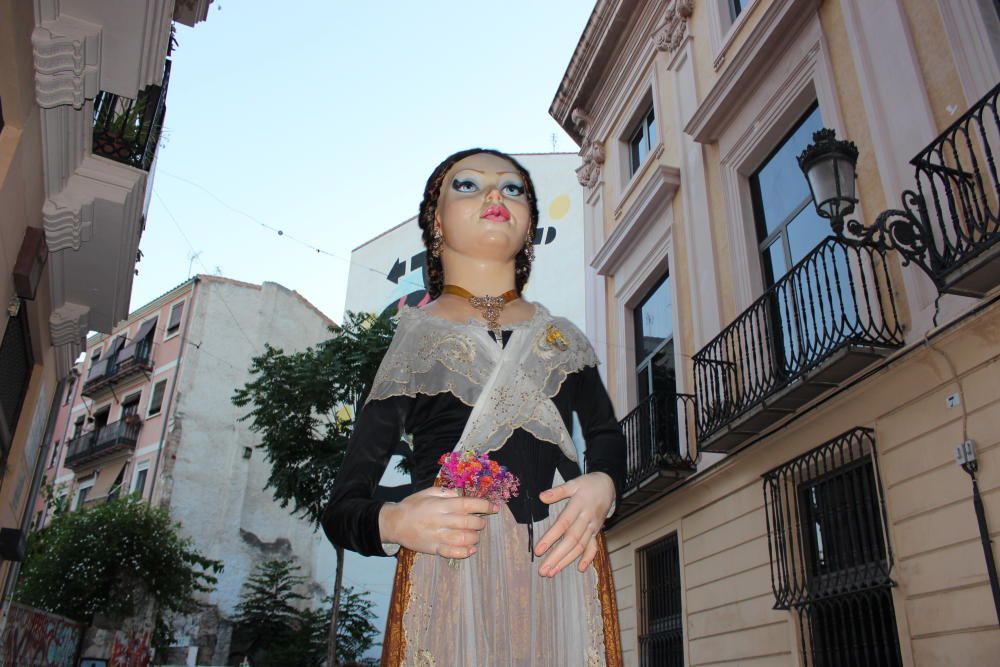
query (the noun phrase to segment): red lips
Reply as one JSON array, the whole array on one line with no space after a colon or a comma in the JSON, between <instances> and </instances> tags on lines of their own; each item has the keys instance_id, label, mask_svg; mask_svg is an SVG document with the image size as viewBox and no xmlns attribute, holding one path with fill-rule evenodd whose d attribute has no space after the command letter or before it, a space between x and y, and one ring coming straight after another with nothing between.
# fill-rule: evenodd
<instances>
[{"instance_id":1,"label":"red lips","mask_svg":"<svg viewBox=\"0 0 1000 667\"><path fill-rule=\"evenodd\" d=\"M510 220L511 216L506 207L494 203L486 208L480 217L491 221L502 222L506 222Z\"/></svg>"}]
</instances>

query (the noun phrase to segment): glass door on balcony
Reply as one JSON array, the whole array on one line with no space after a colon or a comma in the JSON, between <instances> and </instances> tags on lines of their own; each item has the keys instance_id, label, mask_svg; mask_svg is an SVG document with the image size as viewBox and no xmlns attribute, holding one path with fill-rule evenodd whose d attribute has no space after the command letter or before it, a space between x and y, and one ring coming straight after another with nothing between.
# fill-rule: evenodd
<instances>
[{"instance_id":1,"label":"glass door on balcony","mask_svg":"<svg viewBox=\"0 0 1000 667\"><path fill-rule=\"evenodd\" d=\"M764 285L771 295L763 321L756 323L773 359L772 370L779 376L793 376L811 356L808 352L827 337L827 329L834 320L831 313L816 309L828 306L831 300L853 300L849 285L838 284L849 281L847 259L834 253L812 261L792 275L790 270L820 245L830 234L830 225L816 214L808 184L797 162L797 157L812 140L812 134L823 126L819 106L814 103L750 179ZM837 308L845 313L854 311L850 304L843 303Z\"/></svg>"},{"instance_id":2,"label":"glass door on balcony","mask_svg":"<svg viewBox=\"0 0 1000 667\"><path fill-rule=\"evenodd\" d=\"M669 450L674 453L678 452L676 382L676 372L674 363L672 289L670 276L666 275L653 287L633 311L636 355L637 407L648 411L642 420L638 441L639 452L629 453L640 460L634 462L642 469L655 453Z\"/></svg>"}]
</instances>

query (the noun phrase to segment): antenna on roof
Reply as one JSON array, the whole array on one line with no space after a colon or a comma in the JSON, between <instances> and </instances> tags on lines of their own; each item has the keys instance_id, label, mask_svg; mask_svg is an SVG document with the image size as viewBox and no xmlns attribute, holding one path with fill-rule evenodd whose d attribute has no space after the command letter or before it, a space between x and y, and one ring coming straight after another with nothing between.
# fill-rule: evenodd
<instances>
[{"instance_id":1,"label":"antenna on roof","mask_svg":"<svg viewBox=\"0 0 1000 667\"><path fill-rule=\"evenodd\" d=\"M551 134L552 152L556 152L557 142L557 136L554 132Z\"/></svg>"},{"instance_id":2,"label":"antenna on roof","mask_svg":"<svg viewBox=\"0 0 1000 667\"><path fill-rule=\"evenodd\" d=\"M193 266L193 262L202 254L201 250L196 252L192 252L190 256L189 267L188 278L190 279Z\"/></svg>"}]
</instances>

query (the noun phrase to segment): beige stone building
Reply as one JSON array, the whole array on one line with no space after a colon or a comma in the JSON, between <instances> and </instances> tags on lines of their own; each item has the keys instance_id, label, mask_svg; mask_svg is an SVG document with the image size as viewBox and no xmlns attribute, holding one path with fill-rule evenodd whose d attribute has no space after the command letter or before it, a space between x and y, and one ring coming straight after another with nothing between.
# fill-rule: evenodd
<instances>
[{"instance_id":1,"label":"beige stone building","mask_svg":"<svg viewBox=\"0 0 1000 667\"><path fill-rule=\"evenodd\" d=\"M629 442L628 489L606 532L617 586L626 665L996 665L1000 651L1000 588L986 548L1000 532L1000 197L997 100L1000 77L1000 8L990 0L598 0L549 110L581 146L587 261L587 325ZM856 182L848 166L843 183L857 188L830 203L815 180L823 218L797 159L825 127L857 146Z\"/></svg>"},{"instance_id":2,"label":"beige stone building","mask_svg":"<svg viewBox=\"0 0 1000 667\"><path fill-rule=\"evenodd\" d=\"M170 64L167 57L173 20L191 26L205 19L211 0L0 0L0 313L0 528L0 602L7 602L16 580L16 563L22 552L58 401L65 394L73 366L89 331L108 332L127 314L165 104Z\"/></svg>"}]
</instances>

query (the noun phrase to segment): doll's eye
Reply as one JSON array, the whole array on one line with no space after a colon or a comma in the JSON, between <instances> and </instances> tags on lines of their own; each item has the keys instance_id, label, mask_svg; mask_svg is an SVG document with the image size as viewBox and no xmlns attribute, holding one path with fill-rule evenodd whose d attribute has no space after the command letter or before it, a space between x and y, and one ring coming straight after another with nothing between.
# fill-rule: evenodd
<instances>
[{"instance_id":1,"label":"doll's eye","mask_svg":"<svg viewBox=\"0 0 1000 667\"><path fill-rule=\"evenodd\" d=\"M469 193L477 191L478 187L476 183L467 179L455 179L452 186L454 190L464 193Z\"/></svg>"},{"instance_id":2,"label":"doll's eye","mask_svg":"<svg viewBox=\"0 0 1000 667\"><path fill-rule=\"evenodd\" d=\"M518 183L507 183L502 186L502 193L506 196L516 197L524 194L525 190L524 186Z\"/></svg>"}]
</instances>

